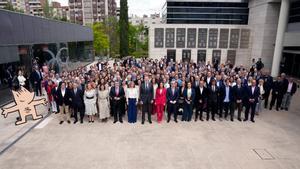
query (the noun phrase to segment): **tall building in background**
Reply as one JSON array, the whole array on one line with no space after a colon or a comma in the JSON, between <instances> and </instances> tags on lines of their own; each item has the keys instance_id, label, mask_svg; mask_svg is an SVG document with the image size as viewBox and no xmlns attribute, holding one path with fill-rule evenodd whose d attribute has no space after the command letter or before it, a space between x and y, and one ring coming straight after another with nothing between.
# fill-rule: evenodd
<instances>
[{"instance_id":1,"label":"tall building in background","mask_svg":"<svg viewBox=\"0 0 300 169\"><path fill-rule=\"evenodd\" d=\"M43 16L44 14L43 10L43 6L44 6L46 1L44 0L0 0L0 8L4 8L8 3L11 3L14 9L16 9L25 13L26 14L32 15L35 16Z\"/></svg>"},{"instance_id":2,"label":"tall building in background","mask_svg":"<svg viewBox=\"0 0 300 169\"><path fill-rule=\"evenodd\" d=\"M70 18L71 22L72 22L85 25L93 24L94 22L103 21L106 17L111 16L116 16L116 12L117 8L115 0L69 0L70 14Z\"/></svg>"},{"instance_id":3,"label":"tall building in background","mask_svg":"<svg viewBox=\"0 0 300 169\"><path fill-rule=\"evenodd\" d=\"M154 58L158 58L166 56L169 60L202 62L205 63L211 63L217 60L221 63L225 63L229 61L236 65L242 64L246 66L251 66L251 60L261 58L265 66L266 70L269 70L273 76L277 76L279 72L285 72L290 75L300 77L300 9L300 0L166 0L162 14L164 24L152 24L149 29L149 57Z\"/></svg>"}]
</instances>

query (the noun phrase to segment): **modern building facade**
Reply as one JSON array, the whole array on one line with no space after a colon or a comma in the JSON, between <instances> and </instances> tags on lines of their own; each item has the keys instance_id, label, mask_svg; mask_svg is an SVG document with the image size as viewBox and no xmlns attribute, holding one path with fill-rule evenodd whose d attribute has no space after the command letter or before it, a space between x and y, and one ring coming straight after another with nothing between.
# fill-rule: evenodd
<instances>
[{"instance_id":1,"label":"modern building facade","mask_svg":"<svg viewBox=\"0 0 300 169\"><path fill-rule=\"evenodd\" d=\"M271 71L272 75L275 76L280 72L286 72L291 75L300 77L299 61L300 45L300 41L299 0L209 0L167 0L163 8L163 20L166 24L151 25L149 31L149 57L156 58L166 56L170 59L200 62L201 61L210 62L217 58L222 64L229 60L237 65L242 64L250 67L251 60L261 58L264 63L267 70ZM292 67L286 66L293 63Z\"/></svg>"},{"instance_id":2,"label":"modern building facade","mask_svg":"<svg viewBox=\"0 0 300 169\"><path fill-rule=\"evenodd\" d=\"M32 67L32 60L37 59L39 64L48 63L52 63L53 69L59 72L61 66L68 66L68 63L80 61L93 61L94 57L93 56L94 52L93 47L93 33L91 28L75 24L42 18L13 12L0 9L0 18L1 22L0 27L0 55L1 53L0 62L0 89L2 89L5 84L5 79L7 79L7 75L6 71L9 69L12 74L15 75L17 69L23 67L27 76L30 72ZM56 61L62 61L63 65Z\"/></svg>"},{"instance_id":3,"label":"modern building facade","mask_svg":"<svg viewBox=\"0 0 300 169\"><path fill-rule=\"evenodd\" d=\"M78 23L84 25L88 25L98 21L103 21L106 17L111 16L116 16L116 10L117 8L115 0L69 0L70 14L70 18L71 22L76 23Z\"/></svg>"},{"instance_id":4,"label":"modern building facade","mask_svg":"<svg viewBox=\"0 0 300 169\"><path fill-rule=\"evenodd\" d=\"M43 16L44 14L43 10L43 6L44 6L46 1L44 0L0 0L0 7L1 9L5 7L8 3L11 3L13 7L14 8L25 13L25 14L29 14L35 16Z\"/></svg>"}]
</instances>

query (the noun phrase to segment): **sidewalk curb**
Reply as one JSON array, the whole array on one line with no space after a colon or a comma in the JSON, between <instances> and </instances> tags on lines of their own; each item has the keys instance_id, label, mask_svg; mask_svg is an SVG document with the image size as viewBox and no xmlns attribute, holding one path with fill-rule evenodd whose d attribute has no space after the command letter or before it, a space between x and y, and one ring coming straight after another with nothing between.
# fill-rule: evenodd
<instances>
[{"instance_id":1,"label":"sidewalk curb","mask_svg":"<svg viewBox=\"0 0 300 169\"><path fill-rule=\"evenodd\" d=\"M47 118L53 113L48 113L44 118L37 122L23 133L17 138L12 142L6 146L6 147L1 150L0 151L0 157L10 148L21 139L33 129Z\"/></svg>"}]
</instances>

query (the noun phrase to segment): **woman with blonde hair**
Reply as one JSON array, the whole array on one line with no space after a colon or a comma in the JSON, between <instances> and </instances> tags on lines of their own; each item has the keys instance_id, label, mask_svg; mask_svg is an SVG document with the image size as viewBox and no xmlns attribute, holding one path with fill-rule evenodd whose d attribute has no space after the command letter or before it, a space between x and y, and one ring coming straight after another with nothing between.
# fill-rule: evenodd
<instances>
[{"instance_id":1,"label":"woman with blonde hair","mask_svg":"<svg viewBox=\"0 0 300 169\"><path fill-rule=\"evenodd\" d=\"M94 122L94 116L97 112L96 105L96 91L94 87L93 89L93 85L92 83L88 83L85 90L84 95L84 101L85 107L85 111L89 118L89 123Z\"/></svg>"}]
</instances>

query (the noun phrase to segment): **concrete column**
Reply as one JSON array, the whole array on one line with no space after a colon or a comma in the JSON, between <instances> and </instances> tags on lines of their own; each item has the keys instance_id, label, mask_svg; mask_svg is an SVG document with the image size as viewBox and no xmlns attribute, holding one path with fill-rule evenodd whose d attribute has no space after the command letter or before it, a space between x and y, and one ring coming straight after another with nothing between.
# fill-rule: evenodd
<instances>
[{"instance_id":1,"label":"concrete column","mask_svg":"<svg viewBox=\"0 0 300 169\"><path fill-rule=\"evenodd\" d=\"M280 13L279 17L278 26L277 30L275 47L274 54L273 58L271 75L274 76L278 76L279 72L281 57L282 59L283 44L283 40L284 36L288 21L289 7L289 0L282 0L281 2Z\"/></svg>"}]
</instances>

